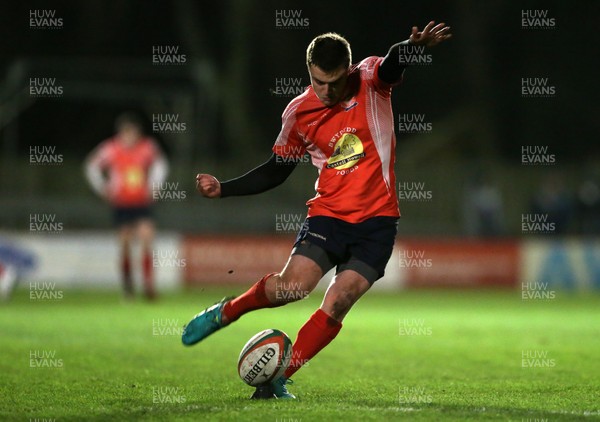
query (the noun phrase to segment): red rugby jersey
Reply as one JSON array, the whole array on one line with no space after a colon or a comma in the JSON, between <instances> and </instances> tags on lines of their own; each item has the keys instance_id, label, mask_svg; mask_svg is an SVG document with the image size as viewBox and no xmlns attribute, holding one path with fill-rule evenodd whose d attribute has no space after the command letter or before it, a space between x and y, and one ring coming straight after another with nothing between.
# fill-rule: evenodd
<instances>
[{"instance_id":1,"label":"red rugby jersey","mask_svg":"<svg viewBox=\"0 0 600 422\"><path fill-rule=\"evenodd\" d=\"M98 166L107 173L107 184L109 200L113 205L121 207L132 207L149 205L152 201L152 187L148 178L149 169L152 165L161 155L157 145L152 138L143 138L131 146L125 146L116 136L102 142L92 154L91 159L91 165Z\"/></svg>"},{"instance_id":2,"label":"red rugby jersey","mask_svg":"<svg viewBox=\"0 0 600 422\"><path fill-rule=\"evenodd\" d=\"M347 83L355 95L347 101L341 102L332 107L323 106L311 87L290 102L282 115L282 128L273 148L273 153L286 158L301 158L307 150L319 174L316 184L316 196L308 201L308 216L330 216L352 223L357 223L376 216L386 216L399 217L394 170L395 156L395 143L394 122L390 98L392 86L378 78L377 71L383 57L369 57L351 67Z\"/></svg>"}]
</instances>

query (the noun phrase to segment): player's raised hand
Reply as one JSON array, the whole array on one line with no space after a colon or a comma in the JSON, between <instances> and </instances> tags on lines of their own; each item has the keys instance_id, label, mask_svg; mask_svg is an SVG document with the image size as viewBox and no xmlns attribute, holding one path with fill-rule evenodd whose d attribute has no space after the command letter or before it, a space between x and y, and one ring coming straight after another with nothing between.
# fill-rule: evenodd
<instances>
[{"instance_id":1,"label":"player's raised hand","mask_svg":"<svg viewBox=\"0 0 600 422\"><path fill-rule=\"evenodd\" d=\"M210 198L217 198L221 196L221 187L220 183L214 176L207 174L197 174L196 179L196 185L197 191L205 197Z\"/></svg>"},{"instance_id":2,"label":"player's raised hand","mask_svg":"<svg viewBox=\"0 0 600 422\"><path fill-rule=\"evenodd\" d=\"M417 26L412 27L412 32L409 38L410 43L414 45L423 45L427 47L432 47L447 39L451 38L450 27L445 25L445 23L440 23L436 25L434 21L430 21L420 33Z\"/></svg>"}]
</instances>

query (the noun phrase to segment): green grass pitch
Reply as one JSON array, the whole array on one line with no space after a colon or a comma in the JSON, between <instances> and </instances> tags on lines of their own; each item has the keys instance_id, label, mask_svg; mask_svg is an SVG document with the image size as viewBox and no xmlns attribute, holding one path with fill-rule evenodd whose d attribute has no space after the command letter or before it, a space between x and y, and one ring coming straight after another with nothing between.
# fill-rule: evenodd
<instances>
[{"instance_id":1,"label":"green grass pitch","mask_svg":"<svg viewBox=\"0 0 600 422\"><path fill-rule=\"evenodd\" d=\"M240 293L240 289L210 289L165 295L156 303L124 303L116 292L87 292L66 290L51 300L31 300L28 289L18 290L12 301L0 306L0 420L45 420L68 421L91 420L133 420L329 421L408 420L412 421L469 420L555 421L600 420L600 327L599 296L557 292L555 299L523 300L517 291L412 291L397 293L370 292L351 310L337 339L295 376L290 390L300 398L295 401L249 401L252 390L237 377L236 366L239 350L252 335L265 328L280 328L294 339L300 326L319 305L323 292L314 292L308 299L280 308L254 312L194 347L182 347L178 333L192 315L229 293Z\"/></svg>"}]
</instances>

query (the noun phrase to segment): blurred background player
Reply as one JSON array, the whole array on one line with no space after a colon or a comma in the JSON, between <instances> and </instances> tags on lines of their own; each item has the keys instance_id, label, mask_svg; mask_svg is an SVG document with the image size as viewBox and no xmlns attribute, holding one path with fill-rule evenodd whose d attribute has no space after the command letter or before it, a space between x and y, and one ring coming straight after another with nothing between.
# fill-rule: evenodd
<instances>
[{"instance_id":1,"label":"blurred background player","mask_svg":"<svg viewBox=\"0 0 600 422\"><path fill-rule=\"evenodd\" d=\"M114 222L118 229L120 248L120 265L122 282L126 298L132 298L134 293L132 273L132 241L136 238L141 242L141 258L142 276L145 295L150 300L156 297L153 272L152 247L155 231L151 210L154 191L159 190L166 177L168 170L168 164L156 141L144 135L144 126L140 117L134 113L126 112L117 117L115 125L116 134L98 145L89 155L85 164L85 174L94 191L102 198L109 202L113 208Z\"/></svg>"}]
</instances>

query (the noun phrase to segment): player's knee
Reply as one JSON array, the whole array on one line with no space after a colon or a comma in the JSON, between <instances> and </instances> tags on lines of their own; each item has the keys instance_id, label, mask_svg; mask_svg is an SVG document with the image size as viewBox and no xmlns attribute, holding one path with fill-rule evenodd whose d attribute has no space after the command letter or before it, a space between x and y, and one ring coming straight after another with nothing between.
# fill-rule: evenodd
<instances>
[{"instance_id":1,"label":"player's knee","mask_svg":"<svg viewBox=\"0 0 600 422\"><path fill-rule=\"evenodd\" d=\"M139 224L138 228L137 233L139 237L142 242L148 243L152 242L152 241L154 237L154 228L151 222L144 222Z\"/></svg>"},{"instance_id":2,"label":"player's knee","mask_svg":"<svg viewBox=\"0 0 600 422\"><path fill-rule=\"evenodd\" d=\"M132 241L131 237L129 236L121 235L119 239L119 244L122 251L128 251L130 248Z\"/></svg>"},{"instance_id":3,"label":"player's knee","mask_svg":"<svg viewBox=\"0 0 600 422\"><path fill-rule=\"evenodd\" d=\"M293 270L295 271L285 271L280 274L279 282L279 286L282 290L297 291L306 291L309 293L313 290L318 280L315 281L314 277L301 271Z\"/></svg>"}]
</instances>

